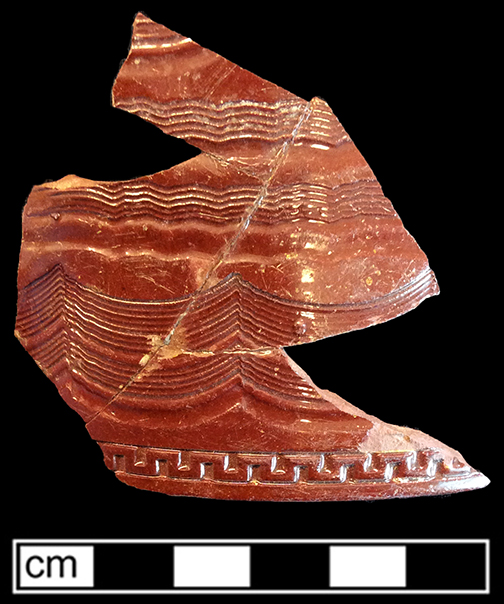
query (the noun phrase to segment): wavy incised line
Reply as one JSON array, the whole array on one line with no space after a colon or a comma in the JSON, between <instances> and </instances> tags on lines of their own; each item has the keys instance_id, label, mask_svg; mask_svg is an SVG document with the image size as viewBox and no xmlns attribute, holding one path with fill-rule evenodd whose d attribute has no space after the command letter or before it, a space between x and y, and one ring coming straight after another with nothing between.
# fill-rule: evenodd
<instances>
[{"instance_id":1,"label":"wavy incised line","mask_svg":"<svg viewBox=\"0 0 504 604\"><path fill-rule=\"evenodd\" d=\"M274 121L275 129L269 120L261 120L256 112L235 114L235 122L231 120L229 115L216 115L206 108L199 108L199 113L189 110L185 113L175 113L165 106L157 108L150 102L144 104L140 99L136 98L129 102L123 101L116 103L117 107L128 111L154 124L166 133L183 138L198 139L220 143L238 139L256 139L273 143L281 141L288 137L292 130L287 122L295 119L290 115L277 116Z\"/></svg>"},{"instance_id":2,"label":"wavy incised line","mask_svg":"<svg viewBox=\"0 0 504 604\"><path fill-rule=\"evenodd\" d=\"M167 205L174 206L179 205L183 207L188 201L198 202L202 205L207 204L219 207L230 207L240 199L255 199L259 186L242 186L237 185L229 186L224 189L217 189L207 186L183 185L168 185L163 186L148 182L137 184L127 181L118 186L111 182L109 187L104 184L97 184L91 187L70 189L54 192L50 197L54 199L60 197L64 198L66 204L68 197L72 200L82 198L86 200L95 199L112 208L124 200L133 205L146 200L153 208L157 205L164 209ZM53 206L50 211L54 211Z\"/></svg>"},{"instance_id":3,"label":"wavy incised line","mask_svg":"<svg viewBox=\"0 0 504 604\"><path fill-rule=\"evenodd\" d=\"M90 213L115 220L149 219L163 222L192 219L225 223L242 216L245 208L256 198L259 191L258 187L233 187L220 191L206 187L153 187L147 183L140 187L126 182L119 187L105 187L105 185L65 191L57 191L50 196L61 199L61 204L52 206L45 211L29 214L33 216L51 216L55 213L63 214L74 213ZM327 224L345 218L362 215L395 215L392 204L384 197L378 182L365 180L348 183L335 188L324 187L308 183L271 187L254 220L258 223L289 222L294 218L315 218Z\"/></svg>"},{"instance_id":4,"label":"wavy incised line","mask_svg":"<svg viewBox=\"0 0 504 604\"><path fill-rule=\"evenodd\" d=\"M293 196L287 201L267 201L254 218L254 225L280 225L295 221L313 219L325 224L334 224L340 221L365 216L394 216L395 212L389 208L382 198L361 195L338 203L337 209L330 200L322 201L315 199L300 199ZM234 221L239 221L247 205L246 201L226 208L213 207L208 204L200 204L196 201L186 204L184 208L167 208L163 210L154 211L145 204L136 202L133 208L122 205L115 206L113 211L109 211L99 206L95 207L75 204L56 207L52 212L91 215L116 221L125 220L144 220L170 221L171 225L175 222L185 222L223 224L226 228ZM33 217L49 216L49 212L33 214Z\"/></svg>"},{"instance_id":5,"label":"wavy incised line","mask_svg":"<svg viewBox=\"0 0 504 604\"><path fill-rule=\"evenodd\" d=\"M207 284L220 266L235 247L237 242L248 227L252 218L267 196L268 188L287 152L288 144L292 144L297 132L310 113L309 105L307 105L300 116L295 128L292 133L289 141L284 143L278 151L268 178L264 184L254 203L243 217L242 221L233 237L228 240L215 260L214 264L209 270L194 298L179 318L172 331L164 341L168 345L174 332L183 319L192 309L194 303L198 297L207 288Z\"/></svg>"},{"instance_id":6,"label":"wavy incised line","mask_svg":"<svg viewBox=\"0 0 504 604\"><path fill-rule=\"evenodd\" d=\"M281 99L271 102L264 102L242 99L238 101L232 100L214 103L206 99L176 99L169 101L161 101L137 95L133 98L116 101L128 105L140 104L153 109L168 118L171 114L183 116L198 112L205 113L209 119L222 120L231 120L235 118L243 119L249 115L257 116L268 124L273 125L284 121L285 115L291 115L292 124L291 133L299 116L300 105L308 104L300 99Z\"/></svg>"},{"instance_id":7,"label":"wavy incised line","mask_svg":"<svg viewBox=\"0 0 504 604\"><path fill-rule=\"evenodd\" d=\"M264 199L267 193L268 187L287 151L288 146L285 142L277 153L274 164L267 181L263 184L263 192L259 194L256 200L249 210L244 216L241 224L233 238L229 240L215 261L214 265L210 268L202 282L193 299L179 317L173 328L164 340L163 345L159 346L144 368L134 374L121 392L124 392L132 384L137 380L145 369L152 361L163 347L169 345L173 336L177 329L184 319L192 309L194 302L198 297L206 288L207 284L214 273L225 257L233 248L243 232L248 227L251 218ZM295 137L297 132L310 113L310 108L307 104L292 132L288 143L292 143ZM101 414L115 399L121 393L117 393L102 410L95 415Z\"/></svg>"},{"instance_id":8,"label":"wavy incised line","mask_svg":"<svg viewBox=\"0 0 504 604\"><path fill-rule=\"evenodd\" d=\"M230 129L225 131L225 133L217 132L210 132L210 129L204 130L199 121L194 123L187 121L174 124L167 120L166 123L155 115L144 110L129 111L159 127L163 132L180 138L192 140L200 140L205 142L222 143L227 143L238 140L257 140L263 143L267 142L273 144L278 143L285 139L287 135L282 129L276 136L272 135L266 136L263 130L248 128L246 132L242 128L234 130Z\"/></svg>"},{"instance_id":9,"label":"wavy incised line","mask_svg":"<svg viewBox=\"0 0 504 604\"><path fill-rule=\"evenodd\" d=\"M270 104L240 101L236 103L232 101L218 105L196 99L161 102L136 96L116 102L116 106L137 115L153 123L167 133L184 138L197 138L210 140L214 142L227 142L230 138L228 133L236 133L233 139L245 139L259 137L263 140L276 141L291 130L288 123L299 105L299 101L282 101ZM298 144L302 141L309 143L325 143L331 147L335 147L352 142L347 133L324 102L319 99L314 99L313 117L309 132L305 131L299 133Z\"/></svg>"},{"instance_id":10,"label":"wavy incised line","mask_svg":"<svg viewBox=\"0 0 504 604\"><path fill-rule=\"evenodd\" d=\"M136 181L96 182L91 186L84 188L72 188L61 191L57 189L47 191L47 196L53 199L60 197L66 198L70 195L82 194L85 198L90 191L95 195L103 198L103 202L115 206L115 202L128 197L133 204L137 198L146 197L159 200L162 206L166 205L166 200L200 199L211 201L215 199L234 199L242 197L251 197L256 198L260 186L242 185L230 185L223 189L216 189L203 184L163 185L146 180L141 182ZM328 186L321 183L298 182L291 184L270 186L268 193L268 198L274 196L277 192L283 195L283 191L299 190L315 194L317 192L325 196L332 191L347 195L354 189L369 188L375 189L381 193L381 185L374 179L358 179L332 186ZM166 170L167 176L171 170Z\"/></svg>"},{"instance_id":11,"label":"wavy incised line","mask_svg":"<svg viewBox=\"0 0 504 604\"><path fill-rule=\"evenodd\" d=\"M240 128L246 131L250 128L262 131L270 131L274 129L290 134L301 104L299 101L282 101L274 103L261 103L250 101L230 101L217 105L210 102L192 99L182 101L176 100L163 103L159 103L153 100L136 96L132 98L119 100L116 105L121 108L133 113L140 112L156 116L157 121L166 125L172 123L180 124L187 123L194 123L207 126L213 130L236 131Z\"/></svg>"}]
</instances>

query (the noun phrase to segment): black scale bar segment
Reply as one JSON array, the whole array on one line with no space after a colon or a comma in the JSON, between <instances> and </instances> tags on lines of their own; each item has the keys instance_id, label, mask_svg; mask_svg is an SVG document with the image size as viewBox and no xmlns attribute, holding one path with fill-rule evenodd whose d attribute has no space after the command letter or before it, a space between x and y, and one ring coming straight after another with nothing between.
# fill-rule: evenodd
<instances>
[{"instance_id":1,"label":"black scale bar segment","mask_svg":"<svg viewBox=\"0 0 504 604\"><path fill-rule=\"evenodd\" d=\"M292 544L252 544L251 549L251 588L261 590L289 589L304 590L328 589L329 585L329 544L295 543Z\"/></svg>"},{"instance_id":2,"label":"black scale bar segment","mask_svg":"<svg viewBox=\"0 0 504 604\"><path fill-rule=\"evenodd\" d=\"M484 590L486 586L485 567L485 543L460 543L411 543L407 545L407 588L413 590Z\"/></svg>"},{"instance_id":3,"label":"black scale bar segment","mask_svg":"<svg viewBox=\"0 0 504 604\"><path fill-rule=\"evenodd\" d=\"M94 588L98 590L165 590L173 588L173 548L172 544L154 543L127 543L99 543L94 546L94 563L95 575Z\"/></svg>"}]
</instances>

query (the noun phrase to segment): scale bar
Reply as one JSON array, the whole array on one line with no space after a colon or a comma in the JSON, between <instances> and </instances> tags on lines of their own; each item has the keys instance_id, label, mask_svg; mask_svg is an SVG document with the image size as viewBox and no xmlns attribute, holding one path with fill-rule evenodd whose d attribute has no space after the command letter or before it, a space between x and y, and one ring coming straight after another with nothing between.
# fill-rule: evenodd
<instances>
[{"instance_id":1,"label":"scale bar","mask_svg":"<svg viewBox=\"0 0 504 604\"><path fill-rule=\"evenodd\" d=\"M489 540L254 540L36 540L13 540L13 593L203 593L404 593L445 594L454 593L489 594Z\"/></svg>"}]
</instances>

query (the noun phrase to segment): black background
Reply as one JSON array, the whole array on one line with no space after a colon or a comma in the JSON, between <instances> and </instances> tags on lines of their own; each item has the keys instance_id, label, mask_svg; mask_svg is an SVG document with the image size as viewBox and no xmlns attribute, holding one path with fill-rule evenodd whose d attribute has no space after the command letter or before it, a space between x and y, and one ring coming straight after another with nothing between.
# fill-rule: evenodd
<instances>
[{"instance_id":1,"label":"black background","mask_svg":"<svg viewBox=\"0 0 504 604\"><path fill-rule=\"evenodd\" d=\"M354 8L333 3L302 5L287 3L244 4L164 2L121 3L117 6L27 9L5 14L3 43L4 127L8 158L2 207L4 243L4 294L10 303L2 321L8 332L3 340L4 350L4 387L4 496L8 501L10 537L24 538L438 538L492 538L498 534L493 502L497 500L499 442L497 415L502 399L497 363L501 354L498 294L503 269L489 246L498 234L498 174L491 145L497 124L489 101L493 95L491 37L486 28L496 16L467 13L458 5L457 14L410 3L393 12L378 7L369 12L356 2ZM199 153L182 140L172 138L137 117L111 107L110 94L113 81L128 50L133 19L138 11L305 99L318 95L327 101L371 167L406 226L428 256L442 291L408 314L378 326L288 350L319 386L330 389L361 409L388 422L420 429L461 452L467 462L494 481L483 490L446 496L370 502L281 503L220 501L167 496L126 487L105 467L99 446L91 440L80 417L65 405L55 389L14 337L17 259L20 244L22 207L33 185L74 173L95 180L128 179L165 169ZM435 561L453 573L449 560Z\"/></svg>"}]
</instances>

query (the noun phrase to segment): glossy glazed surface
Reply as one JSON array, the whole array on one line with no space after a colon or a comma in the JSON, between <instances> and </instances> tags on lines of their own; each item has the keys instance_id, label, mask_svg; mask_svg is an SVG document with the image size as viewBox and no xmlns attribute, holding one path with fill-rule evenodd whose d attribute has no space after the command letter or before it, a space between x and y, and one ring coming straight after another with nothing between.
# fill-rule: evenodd
<instances>
[{"instance_id":1,"label":"glossy glazed surface","mask_svg":"<svg viewBox=\"0 0 504 604\"><path fill-rule=\"evenodd\" d=\"M483 487L488 479L468 466L457 452L417 431L387 425L353 407L336 395L320 390L281 348L384 322L412 309L439 290L425 255L404 227L361 154L325 102L316 98L308 103L139 14L135 21L131 48L113 87L113 105L131 112L200 148L203 154L161 173L121 182L96 182L73 176L35 187L24 210L16 335L68 402L85 419L90 435L101 444L107 464L121 480L138 487L167 493L236 499L300 500L385 498L441 493Z\"/></svg>"}]
</instances>

